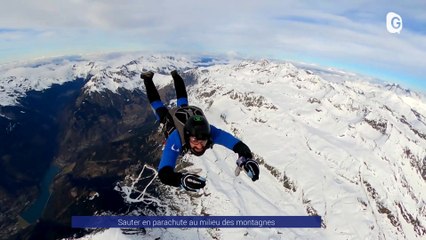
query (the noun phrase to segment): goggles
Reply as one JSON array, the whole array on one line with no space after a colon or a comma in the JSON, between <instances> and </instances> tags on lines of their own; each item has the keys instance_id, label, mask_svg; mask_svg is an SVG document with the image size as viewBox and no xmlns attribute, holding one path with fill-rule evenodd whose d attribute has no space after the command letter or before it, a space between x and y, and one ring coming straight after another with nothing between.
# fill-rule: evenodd
<instances>
[{"instance_id":1,"label":"goggles","mask_svg":"<svg viewBox=\"0 0 426 240\"><path fill-rule=\"evenodd\" d=\"M206 138L206 140L202 140L198 139L195 137L189 137L189 140L191 144L196 145L200 145L200 144L204 146L206 146L208 141Z\"/></svg>"}]
</instances>

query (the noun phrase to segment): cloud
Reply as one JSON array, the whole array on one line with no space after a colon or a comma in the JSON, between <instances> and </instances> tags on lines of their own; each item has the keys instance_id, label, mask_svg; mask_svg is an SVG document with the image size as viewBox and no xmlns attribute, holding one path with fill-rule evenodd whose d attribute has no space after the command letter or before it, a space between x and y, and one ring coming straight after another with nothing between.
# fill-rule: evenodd
<instances>
[{"instance_id":1,"label":"cloud","mask_svg":"<svg viewBox=\"0 0 426 240\"><path fill-rule=\"evenodd\" d=\"M0 10L0 26L14 31L0 31L0 61L4 61L11 55L3 54L17 48L26 48L28 52L49 51L49 45L59 53L61 46L68 51L113 50L193 51L217 53L241 53L248 56L275 57L298 59L310 59L332 64L362 66L358 69L375 68L379 71L396 72L412 76L419 79L426 74L424 66L426 57L426 34L424 29L426 18L422 12L426 7L426 2L421 0L405 2L388 0L374 1L347 1L331 2L283 0L259 1L250 0L242 1L204 1L188 0L176 1L168 0L146 1L130 0L126 1L74 0L64 3L53 0L42 0L38 1L26 1L25 5L17 1L6 1ZM388 11L398 12L405 19L404 28L399 36L386 32L385 17Z\"/></svg>"}]
</instances>

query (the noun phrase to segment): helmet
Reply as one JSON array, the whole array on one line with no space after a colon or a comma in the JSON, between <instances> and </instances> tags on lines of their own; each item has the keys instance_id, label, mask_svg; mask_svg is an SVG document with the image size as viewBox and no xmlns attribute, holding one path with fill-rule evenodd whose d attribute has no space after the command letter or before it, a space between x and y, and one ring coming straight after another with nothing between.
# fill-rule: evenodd
<instances>
[{"instance_id":1,"label":"helmet","mask_svg":"<svg viewBox=\"0 0 426 240\"><path fill-rule=\"evenodd\" d=\"M184 133L185 139L187 139L192 136L200 140L209 140L210 138L210 125L205 117L201 115L192 115L186 122L184 128Z\"/></svg>"}]
</instances>

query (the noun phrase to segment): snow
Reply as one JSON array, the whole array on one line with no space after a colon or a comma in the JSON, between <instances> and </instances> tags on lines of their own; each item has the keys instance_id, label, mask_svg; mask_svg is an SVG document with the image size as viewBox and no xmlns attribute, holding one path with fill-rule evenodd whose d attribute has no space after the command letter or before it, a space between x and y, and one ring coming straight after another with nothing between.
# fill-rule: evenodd
<instances>
[{"instance_id":1,"label":"snow","mask_svg":"<svg viewBox=\"0 0 426 240\"><path fill-rule=\"evenodd\" d=\"M254 153L263 159L265 164L261 165L261 179L254 183L243 176L236 178L233 174L236 156L225 149L216 146L211 152L200 158L190 158L197 168L205 169L208 181L207 188L211 195L203 201L204 212L214 215L233 213L241 215L303 215L312 210L323 217L325 228L304 230L280 229L279 238L326 239L368 239L391 238L419 239L423 236L414 231L414 226L402 217L397 204L401 204L419 220L421 228L425 226L425 214L417 211L425 204L425 181L404 155L404 149L410 149L418 162L426 156L425 140L410 129L415 127L420 132L425 133L425 124L413 115L412 108L421 113L424 99L411 95L408 101L402 101L408 96L403 97L376 84L363 81L353 83L329 81L302 71L289 64L279 64L260 61L211 67L195 70L202 82L189 90L190 101L203 108L210 122L221 128L234 133L249 145ZM249 236L262 239L277 233L276 229L259 230L245 229ZM234 230L221 229L217 231L223 239L244 239ZM383 134L364 120L384 120L387 124ZM295 185L295 193L284 187L281 180L285 176ZM400 122L402 116L406 117L409 126ZM264 166L278 170L278 176ZM397 218L393 223L391 217Z\"/></svg>"},{"instance_id":2,"label":"snow","mask_svg":"<svg viewBox=\"0 0 426 240\"><path fill-rule=\"evenodd\" d=\"M194 58L183 56L169 56L157 55L141 56L141 54L135 53L123 54L117 53L115 54L103 54L39 59L26 62L19 62L0 65L0 106L10 106L19 105L19 98L25 97L26 93L31 90L40 91L49 88L54 84L60 84L80 78L87 79L88 81L85 87L87 92L100 92L108 90L116 93L119 88L123 88L131 90L143 88L143 83L139 76L141 71L146 71L150 70L159 73L156 77L156 82L160 88L172 82L168 72L177 69L183 69L194 68Z\"/></svg>"},{"instance_id":3,"label":"snow","mask_svg":"<svg viewBox=\"0 0 426 240\"><path fill-rule=\"evenodd\" d=\"M426 233L426 177L422 179L421 170L426 168L426 101L424 96L411 91L402 90L397 86L387 86L370 78L347 72L305 64L294 64L269 60L249 61L220 61L221 64L199 65L193 57L178 56L173 58L159 55L146 56L117 54L113 56L87 56L51 63L47 61L35 69L34 65L2 67L0 99L2 106L17 104L16 96L24 96L29 89L41 90L53 84L73 80L76 76L89 78L85 87L86 93L108 91L117 92L120 88L144 90L142 81L138 78L141 71L151 70L155 72L154 82L160 88L173 82L168 72L175 69L197 77L198 82L188 88L189 102L200 107L205 111L210 123L234 134L248 144L260 163L261 173L259 181L253 182L242 173L238 178L234 174L236 154L220 146L216 146L201 157L187 156L180 160L194 163L186 170L195 171L208 179L204 193L195 196L174 188L165 186L161 187L167 194L161 206L168 215L259 215L282 216L318 214L323 218L323 227L319 229L147 229L144 239L251 239L423 239ZM128 187L122 189L123 201L152 203L157 200L146 194L145 186L137 186L138 178L134 178ZM80 239L139 239L141 235L124 235L120 229L107 229ZM140 188L141 198L129 199L130 193ZM136 171L133 176L142 176Z\"/></svg>"}]
</instances>

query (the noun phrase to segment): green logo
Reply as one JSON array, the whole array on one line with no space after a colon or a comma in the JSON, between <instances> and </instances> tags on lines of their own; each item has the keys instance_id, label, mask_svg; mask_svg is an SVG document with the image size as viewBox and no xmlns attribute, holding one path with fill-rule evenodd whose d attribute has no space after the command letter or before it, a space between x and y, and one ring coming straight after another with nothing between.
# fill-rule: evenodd
<instances>
[{"instance_id":1,"label":"green logo","mask_svg":"<svg viewBox=\"0 0 426 240\"><path fill-rule=\"evenodd\" d=\"M198 122L202 121L203 119L203 117L198 115L195 115L194 118L195 121Z\"/></svg>"}]
</instances>

